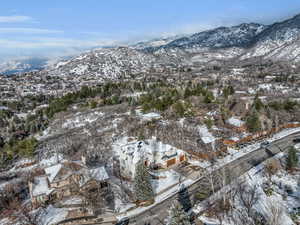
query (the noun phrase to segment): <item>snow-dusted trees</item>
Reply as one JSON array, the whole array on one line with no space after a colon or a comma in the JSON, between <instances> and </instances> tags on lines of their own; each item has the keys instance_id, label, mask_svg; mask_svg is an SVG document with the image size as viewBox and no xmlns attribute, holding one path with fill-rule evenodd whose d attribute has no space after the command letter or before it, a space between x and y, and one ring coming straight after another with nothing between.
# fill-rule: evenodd
<instances>
[{"instance_id":1,"label":"snow-dusted trees","mask_svg":"<svg viewBox=\"0 0 300 225\"><path fill-rule=\"evenodd\" d=\"M272 176L276 174L281 167L279 160L275 159L270 159L267 163L265 167L265 171L268 177L270 184L272 180Z\"/></svg>"},{"instance_id":2,"label":"snow-dusted trees","mask_svg":"<svg viewBox=\"0 0 300 225\"><path fill-rule=\"evenodd\" d=\"M274 201L268 201L268 203L267 205L269 209L270 213L268 216L267 223L269 225L279 225L283 224L284 214L284 209L280 202Z\"/></svg>"},{"instance_id":3,"label":"snow-dusted trees","mask_svg":"<svg viewBox=\"0 0 300 225\"><path fill-rule=\"evenodd\" d=\"M234 215L232 219L237 225L243 225L245 224L252 225L261 224L257 222L264 220L262 216L256 211L254 207L258 202L260 198L260 196L257 190L257 186L252 186L246 183L243 182L245 181L240 181L236 186L233 191L235 192L234 196L236 201L239 205L239 207L234 210Z\"/></svg>"},{"instance_id":4,"label":"snow-dusted trees","mask_svg":"<svg viewBox=\"0 0 300 225\"><path fill-rule=\"evenodd\" d=\"M84 188L81 184L82 180L71 179L72 190L72 194L79 196L82 200L82 204L87 208L88 208L92 211L94 215L103 214L104 210L106 204L105 199L110 193L109 189L101 188L100 182L95 185L91 185L87 184ZM88 172L88 176L90 180L92 177Z\"/></svg>"},{"instance_id":5,"label":"snow-dusted trees","mask_svg":"<svg viewBox=\"0 0 300 225\"><path fill-rule=\"evenodd\" d=\"M143 160L142 160L137 163L135 171L134 183L134 187L135 197L137 201L138 202L142 202L153 201L154 197L154 195L153 188L152 188L150 180L151 178L147 168L144 163Z\"/></svg>"},{"instance_id":6,"label":"snow-dusted trees","mask_svg":"<svg viewBox=\"0 0 300 225\"><path fill-rule=\"evenodd\" d=\"M177 203L173 203L169 212L169 216L167 219L167 225L191 225L190 218L188 214L186 213L181 205Z\"/></svg>"}]
</instances>

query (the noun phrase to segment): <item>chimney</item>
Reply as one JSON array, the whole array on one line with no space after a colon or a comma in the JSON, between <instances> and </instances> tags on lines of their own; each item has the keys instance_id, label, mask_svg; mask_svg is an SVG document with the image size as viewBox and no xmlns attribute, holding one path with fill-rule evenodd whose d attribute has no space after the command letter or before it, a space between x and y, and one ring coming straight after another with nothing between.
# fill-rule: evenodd
<instances>
[{"instance_id":1,"label":"chimney","mask_svg":"<svg viewBox=\"0 0 300 225\"><path fill-rule=\"evenodd\" d=\"M84 165L86 165L86 157L85 156L81 156L81 160Z\"/></svg>"}]
</instances>

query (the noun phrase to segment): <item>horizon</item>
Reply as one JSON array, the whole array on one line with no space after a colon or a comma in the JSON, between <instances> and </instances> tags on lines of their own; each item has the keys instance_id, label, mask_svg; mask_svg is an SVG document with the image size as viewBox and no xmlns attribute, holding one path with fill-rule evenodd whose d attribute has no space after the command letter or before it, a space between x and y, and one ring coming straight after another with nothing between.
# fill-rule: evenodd
<instances>
[{"instance_id":1,"label":"horizon","mask_svg":"<svg viewBox=\"0 0 300 225\"><path fill-rule=\"evenodd\" d=\"M88 0L83 3L67 1L62 2L55 0L48 3L42 3L36 0L31 0L24 2L13 0L2 4L0 11L0 60L34 57L46 57L50 58L75 55L87 50L98 47L132 44L157 38L195 33L223 26L234 26L243 23L252 23L271 24L297 15L300 11L300 4L291 0L287 0L284 5L278 0L272 1L272 9L269 2L233 0L229 1L221 0L207 1L200 3L195 0L191 0L188 5L179 0L145 3L134 0L124 2L116 0L109 2L99 2L95 0ZM260 7L257 9L258 3Z\"/></svg>"}]
</instances>

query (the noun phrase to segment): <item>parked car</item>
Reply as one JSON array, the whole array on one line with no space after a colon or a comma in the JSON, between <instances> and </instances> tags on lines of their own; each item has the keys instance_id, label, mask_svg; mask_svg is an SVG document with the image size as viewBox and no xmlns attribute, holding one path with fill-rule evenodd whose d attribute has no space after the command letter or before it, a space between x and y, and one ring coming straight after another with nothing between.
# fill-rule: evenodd
<instances>
[{"instance_id":1,"label":"parked car","mask_svg":"<svg viewBox=\"0 0 300 225\"><path fill-rule=\"evenodd\" d=\"M120 221L119 221L115 224L117 225L128 225L129 223L129 218L127 217L122 218Z\"/></svg>"},{"instance_id":2,"label":"parked car","mask_svg":"<svg viewBox=\"0 0 300 225\"><path fill-rule=\"evenodd\" d=\"M296 143L300 143L300 137L297 137L293 139L293 141L296 145Z\"/></svg>"},{"instance_id":3,"label":"parked car","mask_svg":"<svg viewBox=\"0 0 300 225\"><path fill-rule=\"evenodd\" d=\"M271 143L269 141L265 141L261 143L260 146L261 148L265 148L269 146L268 145Z\"/></svg>"}]
</instances>

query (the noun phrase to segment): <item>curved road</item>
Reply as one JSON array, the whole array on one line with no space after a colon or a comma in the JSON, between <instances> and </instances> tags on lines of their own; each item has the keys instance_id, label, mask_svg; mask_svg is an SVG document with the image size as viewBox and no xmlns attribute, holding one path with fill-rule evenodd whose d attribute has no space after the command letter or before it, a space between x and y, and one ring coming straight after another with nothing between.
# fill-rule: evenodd
<instances>
[{"instance_id":1,"label":"curved road","mask_svg":"<svg viewBox=\"0 0 300 225\"><path fill-rule=\"evenodd\" d=\"M260 148L249 153L235 160L230 162L220 169L224 169L228 172L227 176L233 177L237 177L245 173L254 167L271 157L286 149L288 146L292 145L292 138L299 133L295 133L273 142L269 145L267 149L263 148ZM129 225L165 225L164 220L168 215L168 211L173 201L180 198L178 193L175 194L164 200L154 205L148 210L141 213L130 218ZM203 183L204 178L200 178L193 184L187 187L186 194L182 197L192 206L194 203L194 197L197 192Z\"/></svg>"}]
</instances>

